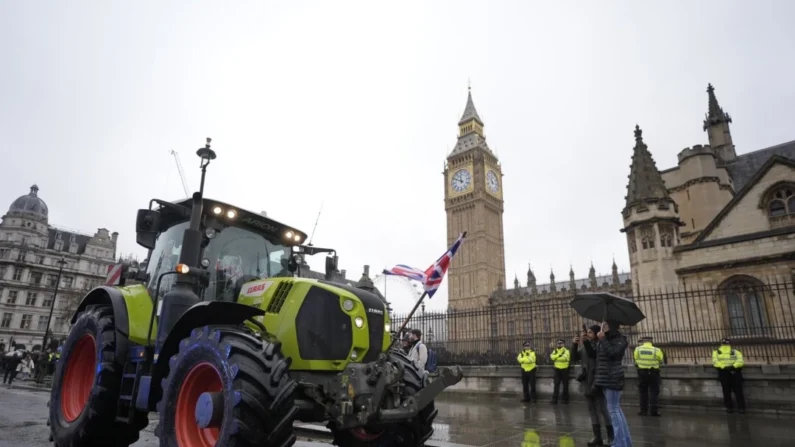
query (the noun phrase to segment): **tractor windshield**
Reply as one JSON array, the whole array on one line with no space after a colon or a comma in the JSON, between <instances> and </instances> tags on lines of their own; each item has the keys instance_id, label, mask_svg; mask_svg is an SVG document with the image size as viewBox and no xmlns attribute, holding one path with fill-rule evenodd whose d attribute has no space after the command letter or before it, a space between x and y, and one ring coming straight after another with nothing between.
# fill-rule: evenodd
<instances>
[{"instance_id":1,"label":"tractor windshield","mask_svg":"<svg viewBox=\"0 0 795 447\"><path fill-rule=\"evenodd\" d=\"M281 276L291 276L286 267L291 252L289 247L273 241L260 234L237 227L229 227L216 232L203 251L202 261L210 272L210 282L208 288L203 291L202 299L208 301L236 301L243 283L257 279ZM174 271L179 259L184 232L189 224L185 222L174 226L159 235L148 264L150 278L148 286L151 297L156 294L158 276L165 272ZM177 279L176 275L169 275L162 278L159 293L161 297L172 288Z\"/></svg>"}]
</instances>

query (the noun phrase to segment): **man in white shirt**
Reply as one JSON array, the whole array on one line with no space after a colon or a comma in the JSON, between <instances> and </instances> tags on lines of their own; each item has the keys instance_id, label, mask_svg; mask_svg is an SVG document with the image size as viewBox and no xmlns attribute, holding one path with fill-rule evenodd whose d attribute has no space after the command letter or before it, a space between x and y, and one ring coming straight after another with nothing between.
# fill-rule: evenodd
<instances>
[{"instance_id":1,"label":"man in white shirt","mask_svg":"<svg viewBox=\"0 0 795 447\"><path fill-rule=\"evenodd\" d=\"M425 346L421 339L423 333L418 329L412 329L409 334L411 345L408 356L409 358L419 370L424 372L428 358L428 351L427 346Z\"/></svg>"}]
</instances>

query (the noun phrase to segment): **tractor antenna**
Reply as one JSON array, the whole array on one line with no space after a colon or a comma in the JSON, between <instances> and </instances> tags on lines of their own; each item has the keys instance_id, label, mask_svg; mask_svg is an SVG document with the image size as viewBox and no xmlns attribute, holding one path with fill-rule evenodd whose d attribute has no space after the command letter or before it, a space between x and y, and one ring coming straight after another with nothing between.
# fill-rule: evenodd
<instances>
[{"instance_id":1,"label":"tractor antenna","mask_svg":"<svg viewBox=\"0 0 795 447\"><path fill-rule=\"evenodd\" d=\"M309 241L307 245L312 247L312 241L322 212L323 206L323 202L321 202L320 210L319 210L312 232Z\"/></svg>"}]
</instances>

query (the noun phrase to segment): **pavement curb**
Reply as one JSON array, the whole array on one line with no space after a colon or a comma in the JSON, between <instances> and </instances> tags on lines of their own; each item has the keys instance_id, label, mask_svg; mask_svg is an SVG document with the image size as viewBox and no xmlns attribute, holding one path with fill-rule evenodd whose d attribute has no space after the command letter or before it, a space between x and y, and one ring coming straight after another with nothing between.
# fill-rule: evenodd
<instances>
[{"instance_id":1,"label":"pavement curb","mask_svg":"<svg viewBox=\"0 0 795 447\"><path fill-rule=\"evenodd\" d=\"M15 384L11 387L6 389L15 390L21 390L39 392L45 392L49 393L52 389L49 387L41 387L33 385L19 385Z\"/></svg>"},{"instance_id":2,"label":"pavement curb","mask_svg":"<svg viewBox=\"0 0 795 447\"><path fill-rule=\"evenodd\" d=\"M302 436L316 436L325 439L331 439L332 437L329 429L324 426L312 424L307 424L301 423L294 426L296 432ZM425 443L425 447L474 447L469 445L453 443L442 441L430 440Z\"/></svg>"}]
</instances>

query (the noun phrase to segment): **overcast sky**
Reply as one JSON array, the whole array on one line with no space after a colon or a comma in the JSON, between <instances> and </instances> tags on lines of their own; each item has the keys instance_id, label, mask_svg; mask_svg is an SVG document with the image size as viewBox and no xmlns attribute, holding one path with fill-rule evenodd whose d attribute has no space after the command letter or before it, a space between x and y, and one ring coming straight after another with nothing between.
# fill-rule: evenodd
<instances>
[{"instance_id":1,"label":"overcast sky","mask_svg":"<svg viewBox=\"0 0 795 447\"><path fill-rule=\"evenodd\" d=\"M425 268L446 249L442 164L456 141L457 123L465 104L468 78L490 146L498 153L504 174L506 265L509 284L517 273L523 285L529 261L543 283L553 267L559 282L567 280L570 263L578 277L585 277L592 261L600 274L609 273L613 255L621 271L629 269L625 237L619 232L636 122L661 170L675 165L679 150L708 140L700 125L707 107L706 83L713 82L721 105L734 118L732 133L739 154L795 139L795 1L638 1L417 1L215 2L103 1L35 2L0 0L0 149L3 158L0 176L0 206L6 206L37 182L54 224L93 233L100 226L120 233L119 252L146 256L134 239L135 213L153 197L175 199L185 195L170 150L179 151L191 189L199 187L197 150L209 135L219 157L209 168L207 194L311 232L320 205L325 204L313 243L339 249L341 267L357 279L364 263L376 271L398 262ZM410 292L391 283L388 294L398 310L408 309ZM446 286L429 305L446 309ZM322 271L321 254L311 264Z\"/></svg>"}]
</instances>

